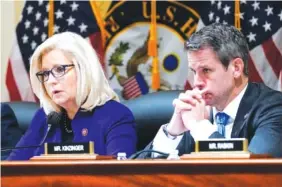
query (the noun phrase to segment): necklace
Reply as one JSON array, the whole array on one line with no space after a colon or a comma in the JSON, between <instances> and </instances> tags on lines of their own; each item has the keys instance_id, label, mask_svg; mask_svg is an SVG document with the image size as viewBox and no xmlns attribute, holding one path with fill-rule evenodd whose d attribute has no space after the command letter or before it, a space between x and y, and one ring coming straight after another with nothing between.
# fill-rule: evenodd
<instances>
[{"instance_id":1,"label":"necklace","mask_svg":"<svg viewBox=\"0 0 282 187\"><path fill-rule=\"evenodd\" d=\"M72 133L73 132L72 129L68 129L67 124L67 115L65 112L64 119L64 127L66 132L68 133Z\"/></svg>"}]
</instances>

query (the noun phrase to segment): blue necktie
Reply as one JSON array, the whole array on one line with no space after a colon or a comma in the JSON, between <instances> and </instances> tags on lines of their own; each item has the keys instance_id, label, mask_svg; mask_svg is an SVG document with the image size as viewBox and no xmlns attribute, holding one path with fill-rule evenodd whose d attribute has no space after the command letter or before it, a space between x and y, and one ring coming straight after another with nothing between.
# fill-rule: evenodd
<instances>
[{"instance_id":1,"label":"blue necktie","mask_svg":"<svg viewBox=\"0 0 282 187\"><path fill-rule=\"evenodd\" d=\"M223 135L225 138L225 125L228 123L229 117L226 113L220 112L218 112L215 117L216 122L219 128L217 129L219 129L219 133Z\"/></svg>"}]
</instances>

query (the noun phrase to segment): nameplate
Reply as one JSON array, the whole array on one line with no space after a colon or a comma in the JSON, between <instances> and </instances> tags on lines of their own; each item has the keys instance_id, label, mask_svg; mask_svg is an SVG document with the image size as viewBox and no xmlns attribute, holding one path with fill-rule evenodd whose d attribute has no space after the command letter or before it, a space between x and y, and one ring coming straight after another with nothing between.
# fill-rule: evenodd
<instances>
[{"instance_id":1,"label":"nameplate","mask_svg":"<svg viewBox=\"0 0 282 187\"><path fill-rule=\"evenodd\" d=\"M232 139L214 139L200 140L195 142L195 150L196 154L198 152L247 152L248 150L248 140L244 138L234 138Z\"/></svg>"},{"instance_id":2,"label":"nameplate","mask_svg":"<svg viewBox=\"0 0 282 187\"><path fill-rule=\"evenodd\" d=\"M94 154L94 142L90 141L91 142L69 143L45 143L44 146L44 153L45 155L54 154Z\"/></svg>"}]
</instances>

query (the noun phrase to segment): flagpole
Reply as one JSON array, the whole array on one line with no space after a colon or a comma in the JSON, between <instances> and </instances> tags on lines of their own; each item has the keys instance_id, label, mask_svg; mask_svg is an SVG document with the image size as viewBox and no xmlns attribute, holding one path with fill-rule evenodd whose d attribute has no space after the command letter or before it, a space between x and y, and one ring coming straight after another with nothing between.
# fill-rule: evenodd
<instances>
[{"instance_id":1,"label":"flagpole","mask_svg":"<svg viewBox=\"0 0 282 187\"><path fill-rule=\"evenodd\" d=\"M48 26L48 37L51 37L53 35L54 29L53 31L54 25L54 2L53 0L49 0L49 10L48 15L49 19Z\"/></svg>"},{"instance_id":2,"label":"flagpole","mask_svg":"<svg viewBox=\"0 0 282 187\"><path fill-rule=\"evenodd\" d=\"M240 17L240 0L235 0L235 21L234 19L235 27L239 30L241 30Z\"/></svg>"},{"instance_id":3,"label":"flagpole","mask_svg":"<svg viewBox=\"0 0 282 187\"><path fill-rule=\"evenodd\" d=\"M159 89L160 85L160 77L158 63L159 59L158 61L157 41L157 31L156 6L156 0L151 0L151 18L150 33L150 37L148 45L148 54L153 57L153 61L152 76L152 89L156 90Z\"/></svg>"}]
</instances>

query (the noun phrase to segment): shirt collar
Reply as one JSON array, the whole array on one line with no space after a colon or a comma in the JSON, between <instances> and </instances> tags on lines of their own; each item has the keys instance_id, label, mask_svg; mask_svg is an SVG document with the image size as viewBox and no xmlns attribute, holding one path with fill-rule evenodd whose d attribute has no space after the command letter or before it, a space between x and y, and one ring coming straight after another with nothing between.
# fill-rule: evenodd
<instances>
[{"instance_id":1,"label":"shirt collar","mask_svg":"<svg viewBox=\"0 0 282 187\"><path fill-rule=\"evenodd\" d=\"M222 112L226 113L230 117L232 121L234 121L238 110L239 106L244 94L246 91L248 84L247 84L241 92L226 106ZM215 119L215 115L219 112L215 107L212 107L213 113L213 119Z\"/></svg>"}]
</instances>

